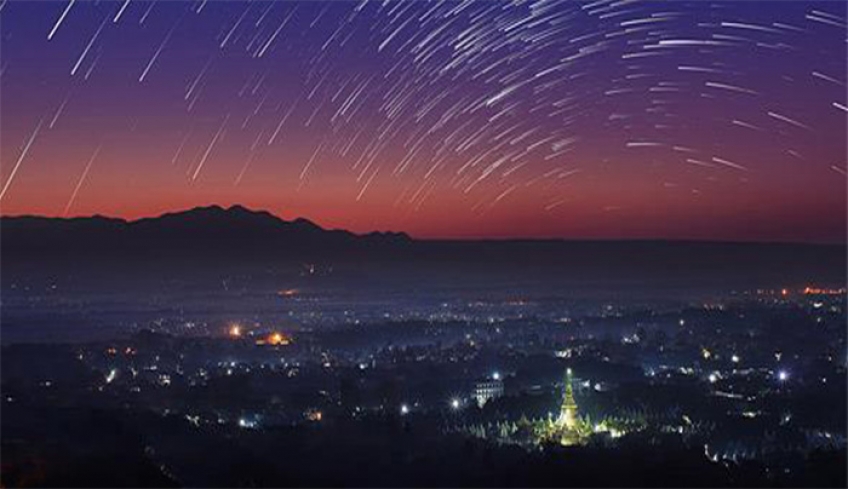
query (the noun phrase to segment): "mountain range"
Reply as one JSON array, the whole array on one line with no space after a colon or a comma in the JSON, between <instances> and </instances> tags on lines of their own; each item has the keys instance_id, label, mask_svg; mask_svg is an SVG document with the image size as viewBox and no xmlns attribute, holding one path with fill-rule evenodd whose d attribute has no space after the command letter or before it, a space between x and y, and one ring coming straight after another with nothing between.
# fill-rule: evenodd
<instances>
[{"instance_id":1,"label":"mountain range","mask_svg":"<svg viewBox=\"0 0 848 489\"><path fill-rule=\"evenodd\" d=\"M356 234L342 230L327 230L303 218L287 221L264 211L254 211L238 205L228 208L209 206L132 221L99 216L80 218L54 218L26 216L0 218L0 262L5 280L31 274L85 274L89 273L184 274L301 266L306 263L316 263L342 270L368 271L410 280L420 279L449 281L470 277L497 277L501 280L590 282L612 280L646 284L671 278L677 283L706 281L759 283L845 283L846 245L735 243L686 241L492 240L455 241L414 239L403 233L382 233Z\"/></svg>"}]
</instances>

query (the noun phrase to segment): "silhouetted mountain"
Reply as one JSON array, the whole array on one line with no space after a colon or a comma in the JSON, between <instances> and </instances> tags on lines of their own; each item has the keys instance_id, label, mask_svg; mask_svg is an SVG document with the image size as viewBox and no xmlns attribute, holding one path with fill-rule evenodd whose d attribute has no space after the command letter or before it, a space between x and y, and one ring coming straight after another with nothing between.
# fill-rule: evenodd
<instances>
[{"instance_id":1,"label":"silhouetted mountain","mask_svg":"<svg viewBox=\"0 0 848 489\"><path fill-rule=\"evenodd\" d=\"M292 221L285 221L265 211L253 211L241 206L233 206L227 209L217 206L209 206L132 221L99 216L69 219L28 216L2 218L2 252L9 258L41 255L47 257L54 255L93 255L100 259L112 256L130 257L140 254L144 256L188 253L198 258L208 255L225 256L260 250L279 253L301 251L311 254L342 250L364 242L369 245L394 244L409 241L409 237L401 233L374 233L363 236L340 230L326 230L302 217Z\"/></svg>"},{"instance_id":2,"label":"silhouetted mountain","mask_svg":"<svg viewBox=\"0 0 848 489\"><path fill-rule=\"evenodd\" d=\"M612 282L638 288L663 283L667 287L684 287L711 284L742 286L779 283L786 284L828 283L845 284L846 245L824 245L653 241L589 241L533 240L475 241L414 240L402 233L374 233L359 235L344 230L326 230L303 218L288 222L269 213L236 206L225 209L216 205L132 221L102 217L62 219L29 216L0 218L0 257L3 263L4 281L31 274L101 275L107 277L119 274L171 276L221 275L236 270L292 270L309 263L328 267L338 277L412 283L451 284L474 282L488 286L510 285L600 287Z\"/></svg>"}]
</instances>

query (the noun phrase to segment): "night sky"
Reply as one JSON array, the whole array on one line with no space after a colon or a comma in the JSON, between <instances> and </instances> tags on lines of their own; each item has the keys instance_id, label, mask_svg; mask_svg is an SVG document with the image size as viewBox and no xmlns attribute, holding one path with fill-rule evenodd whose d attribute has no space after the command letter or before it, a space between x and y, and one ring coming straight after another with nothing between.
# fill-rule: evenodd
<instances>
[{"instance_id":1,"label":"night sky","mask_svg":"<svg viewBox=\"0 0 848 489\"><path fill-rule=\"evenodd\" d=\"M846 222L846 2L817 2L463 1L321 1L295 2L87 0L43 1L0 0L0 162L0 203L3 215L83 216L97 214L134 218L210 204L266 209L284 218L305 217L323 226L358 231L397 230L419 237L498 237L637 238L845 242Z\"/></svg>"}]
</instances>

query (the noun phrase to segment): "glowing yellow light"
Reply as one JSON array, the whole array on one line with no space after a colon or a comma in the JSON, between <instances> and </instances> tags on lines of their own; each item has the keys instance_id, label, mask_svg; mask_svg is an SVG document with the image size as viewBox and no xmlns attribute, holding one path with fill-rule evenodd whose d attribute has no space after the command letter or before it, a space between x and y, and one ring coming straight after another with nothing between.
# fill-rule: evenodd
<instances>
[{"instance_id":1,"label":"glowing yellow light","mask_svg":"<svg viewBox=\"0 0 848 489\"><path fill-rule=\"evenodd\" d=\"M290 344L291 340L288 336L280 332L273 332L263 339L257 340L255 344L259 345L282 346Z\"/></svg>"},{"instance_id":2,"label":"glowing yellow light","mask_svg":"<svg viewBox=\"0 0 848 489\"><path fill-rule=\"evenodd\" d=\"M237 338L241 337L242 333L241 327L238 325L232 325L229 330L229 336L233 338Z\"/></svg>"}]
</instances>

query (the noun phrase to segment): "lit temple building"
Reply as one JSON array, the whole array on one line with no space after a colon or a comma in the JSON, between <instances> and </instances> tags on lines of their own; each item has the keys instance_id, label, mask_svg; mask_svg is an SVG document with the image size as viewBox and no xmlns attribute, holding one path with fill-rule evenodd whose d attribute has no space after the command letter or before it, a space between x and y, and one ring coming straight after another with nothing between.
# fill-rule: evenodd
<instances>
[{"instance_id":1,"label":"lit temple building","mask_svg":"<svg viewBox=\"0 0 848 489\"><path fill-rule=\"evenodd\" d=\"M557 421L560 429L560 443L564 445L573 445L580 442L581 436L578 421L578 407L573 395L573 381L571 368L567 370L562 403L559 417Z\"/></svg>"},{"instance_id":2,"label":"lit temple building","mask_svg":"<svg viewBox=\"0 0 848 489\"><path fill-rule=\"evenodd\" d=\"M556 417L549 413L547 417L543 417L532 419L522 414L518 420L500 420L495 422L468 424L446 428L450 432L459 432L500 444L515 444L531 450L541 449L548 445L577 446L585 445L593 439L610 442L632 432L641 431L647 427L648 421L644 416L637 413L626 413L598 415L594 419L587 413L581 414L574 395L574 379L571 369L566 369L559 412ZM477 397L478 402L487 396L484 386Z\"/></svg>"},{"instance_id":3,"label":"lit temple building","mask_svg":"<svg viewBox=\"0 0 848 489\"><path fill-rule=\"evenodd\" d=\"M576 426L578 408L573 396L573 381L571 368L567 369L562 403L558 422L565 427L569 429L574 429Z\"/></svg>"},{"instance_id":4,"label":"lit temple building","mask_svg":"<svg viewBox=\"0 0 848 489\"><path fill-rule=\"evenodd\" d=\"M558 443L567 446L580 444L585 441L592 431L589 423L579 417L577 404L574 398L573 387L573 377L570 367L566 372L559 416L555 421L549 418L546 422L537 427L538 438L542 441Z\"/></svg>"},{"instance_id":5,"label":"lit temple building","mask_svg":"<svg viewBox=\"0 0 848 489\"><path fill-rule=\"evenodd\" d=\"M594 433L609 432L607 420L594 427L588 417L581 417L574 395L573 386L574 381L571 369L567 369L565 377L559 416L555 418L550 415L546 418L530 420L524 415L516 422L504 421L493 424L464 426L456 429L479 438L495 440L499 443L517 444L530 448L534 447L538 448L547 444L555 444L569 446L585 444ZM492 398L502 395L502 386L489 386L490 381L478 383L476 394L478 403L485 402Z\"/></svg>"}]
</instances>

